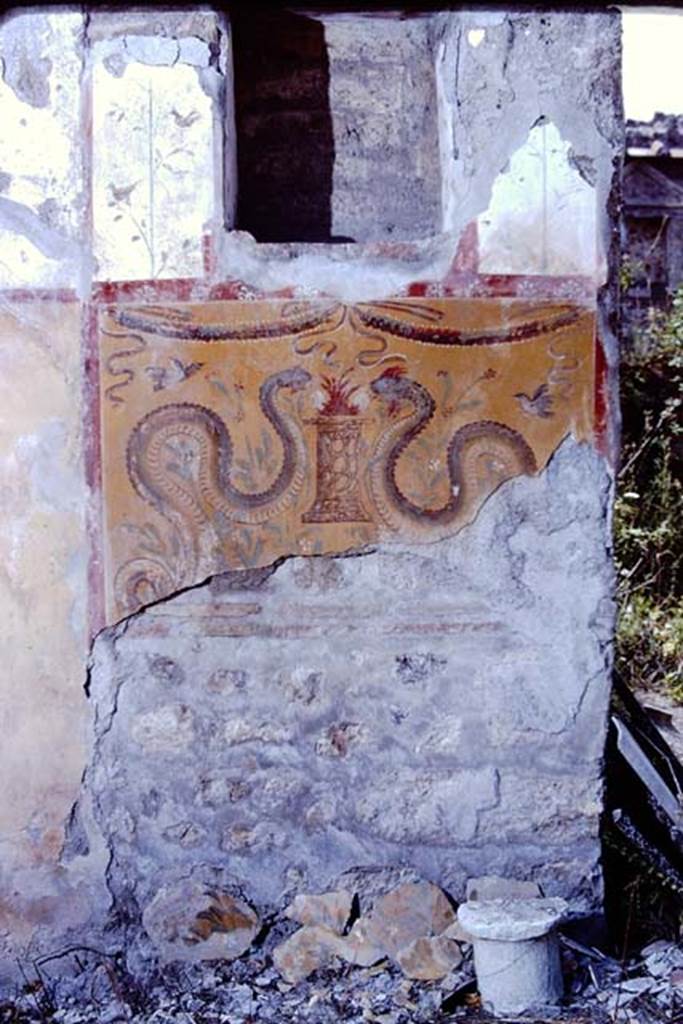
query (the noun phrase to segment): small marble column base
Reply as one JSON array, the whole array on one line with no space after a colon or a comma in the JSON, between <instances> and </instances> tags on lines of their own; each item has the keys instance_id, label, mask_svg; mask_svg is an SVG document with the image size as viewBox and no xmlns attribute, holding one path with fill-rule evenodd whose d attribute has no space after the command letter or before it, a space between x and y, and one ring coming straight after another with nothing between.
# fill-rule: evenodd
<instances>
[{"instance_id":1,"label":"small marble column base","mask_svg":"<svg viewBox=\"0 0 683 1024\"><path fill-rule=\"evenodd\" d=\"M495 899L487 901L469 901L458 908L458 921L473 943L474 963L479 990L484 1007L497 1015L517 1014L557 1003L564 994L556 926L568 910L567 902L558 898L530 898L526 899Z\"/></svg>"},{"instance_id":2,"label":"small marble column base","mask_svg":"<svg viewBox=\"0 0 683 1024\"><path fill-rule=\"evenodd\" d=\"M542 937L519 941L500 941L479 938L474 941L474 963L483 1007L498 1015L521 1013L558 1002L563 996L563 982L561 970L557 935L553 933Z\"/></svg>"}]
</instances>

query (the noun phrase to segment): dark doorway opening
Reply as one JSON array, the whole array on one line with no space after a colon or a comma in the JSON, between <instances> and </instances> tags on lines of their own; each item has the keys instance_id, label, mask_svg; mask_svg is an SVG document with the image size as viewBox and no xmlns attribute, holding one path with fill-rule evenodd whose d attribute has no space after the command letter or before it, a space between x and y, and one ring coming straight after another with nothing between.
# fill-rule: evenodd
<instances>
[{"instance_id":1,"label":"dark doorway opening","mask_svg":"<svg viewBox=\"0 0 683 1024\"><path fill-rule=\"evenodd\" d=\"M251 11L239 7L231 13L234 61L238 188L236 228L250 232L259 242L327 242L352 240L331 238L331 201L334 158L334 137L329 101L329 61L322 22L287 11L255 6Z\"/></svg>"}]
</instances>

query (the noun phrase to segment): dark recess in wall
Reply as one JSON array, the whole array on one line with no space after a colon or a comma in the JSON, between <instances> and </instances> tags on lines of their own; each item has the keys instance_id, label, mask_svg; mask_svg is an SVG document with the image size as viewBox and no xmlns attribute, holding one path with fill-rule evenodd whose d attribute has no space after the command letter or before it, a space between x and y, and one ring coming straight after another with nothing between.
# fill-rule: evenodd
<instances>
[{"instance_id":1,"label":"dark recess in wall","mask_svg":"<svg viewBox=\"0 0 683 1024\"><path fill-rule=\"evenodd\" d=\"M260 242L317 242L350 241L331 237L331 200L334 157L334 141L329 99L329 64L323 24L312 18L269 7L248 9L239 5L230 12L233 42L237 141L238 189L236 228L250 232Z\"/></svg>"}]
</instances>

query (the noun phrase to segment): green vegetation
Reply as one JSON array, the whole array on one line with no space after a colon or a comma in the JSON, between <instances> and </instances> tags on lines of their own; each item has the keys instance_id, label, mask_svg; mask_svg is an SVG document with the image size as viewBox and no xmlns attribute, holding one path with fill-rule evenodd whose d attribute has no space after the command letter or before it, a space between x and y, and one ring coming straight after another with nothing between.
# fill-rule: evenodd
<instances>
[{"instance_id":1,"label":"green vegetation","mask_svg":"<svg viewBox=\"0 0 683 1024\"><path fill-rule=\"evenodd\" d=\"M667 313L652 309L647 325L636 334L622 362L621 383L623 426L621 463L614 520L619 609L616 652L616 667L631 687L664 687L683 704L683 477L683 287L678 290Z\"/></svg>"}]
</instances>

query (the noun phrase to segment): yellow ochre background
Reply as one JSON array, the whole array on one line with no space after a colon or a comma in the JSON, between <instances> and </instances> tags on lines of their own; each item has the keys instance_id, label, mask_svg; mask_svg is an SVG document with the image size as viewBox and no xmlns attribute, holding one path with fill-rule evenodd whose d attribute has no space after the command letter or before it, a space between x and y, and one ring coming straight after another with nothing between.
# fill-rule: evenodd
<instances>
[{"instance_id":1,"label":"yellow ochre background","mask_svg":"<svg viewBox=\"0 0 683 1024\"><path fill-rule=\"evenodd\" d=\"M101 312L99 336L105 580L107 619L110 624L135 609L116 582L132 561L151 557L168 563L174 558L165 517L135 492L127 473L126 450L132 430L153 409L177 402L206 406L222 418L233 443L232 484L244 492L269 488L281 466L282 445L260 408L258 394L264 379L281 370L301 366L313 376L310 385L296 394L281 392L275 401L302 424L308 448L306 480L295 505L264 524L234 524L209 569L216 572L267 565L285 554L337 553L382 539L401 539L382 526L367 487L366 468L376 442L392 415L404 416L411 410L392 410L370 391L369 384L391 366L427 388L436 403L435 415L399 458L396 483L409 499L420 506L438 508L449 499L446 451L454 431L477 420L494 420L518 431L533 451L540 471L567 433L587 442L593 439L595 320L594 311L568 303L507 299L414 298L346 306L335 302L233 301L159 305L121 304ZM316 421L326 400L323 377L339 379L343 374L360 422L358 493L371 521L319 523L301 521L316 498ZM417 329L457 330L465 335L461 344L434 344L395 335L366 321L375 314ZM478 344L468 338L505 331L530 322L541 323L540 332L524 340ZM197 340L188 336L203 327L240 331L239 339ZM125 326L125 312L147 326ZM572 321L554 330L550 324L561 316ZM156 596L141 590L136 603ZM265 337L249 337L249 331L268 331ZM163 331L184 334L189 337L165 337ZM200 581L185 578L183 586Z\"/></svg>"}]
</instances>

